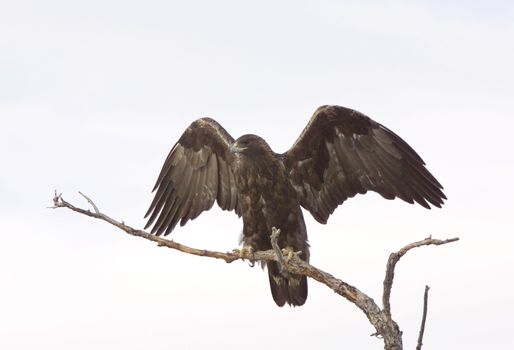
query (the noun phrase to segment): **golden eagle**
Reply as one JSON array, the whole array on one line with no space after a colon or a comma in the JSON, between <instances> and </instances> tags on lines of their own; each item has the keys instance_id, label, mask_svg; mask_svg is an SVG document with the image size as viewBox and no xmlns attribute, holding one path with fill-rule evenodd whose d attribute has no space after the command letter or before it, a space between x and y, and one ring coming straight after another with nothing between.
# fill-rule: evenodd
<instances>
[{"instance_id":1,"label":"golden eagle","mask_svg":"<svg viewBox=\"0 0 514 350\"><path fill-rule=\"evenodd\" d=\"M204 118L196 120L189 126L169 153L154 187L157 191L145 217L151 215L145 228L154 224L151 233L168 235L179 221L182 226L213 206L215 199L222 210L234 210L237 215L243 217L243 241L245 248L256 251L271 249L270 236L273 226L281 230L278 243L281 248L301 252L300 258L309 261L309 245L301 207L305 208L319 222L325 224L337 206L358 193L363 194L369 190L377 192L386 199L399 198L409 203L415 202L428 209L432 205L440 208L446 198L442 191L443 187L425 167L424 161L408 144L392 131L359 112L340 106L323 106L318 108L294 145L284 154L274 153L265 140L255 135L245 135L235 140L214 119ZM307 297L307 280L305 276L281 274L277 263L268 261L267 266L272 296L278 307L287 303L294 306L304 305Z\"/></svg>"}]
</instances>

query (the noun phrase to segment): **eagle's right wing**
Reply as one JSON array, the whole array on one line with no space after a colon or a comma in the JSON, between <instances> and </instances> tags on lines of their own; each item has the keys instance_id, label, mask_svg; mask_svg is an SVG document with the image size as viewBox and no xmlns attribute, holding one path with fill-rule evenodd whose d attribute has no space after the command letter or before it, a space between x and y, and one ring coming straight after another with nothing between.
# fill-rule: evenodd
<instances>
[{"instance_id":1,"label":"eagle's right wing","mask_svg":"<svg viewBox=\"0 0 514 350\"><path fill-rule=\"evenodd\" d=\"M211 118L201 118L192 123L186 130L169 153L154 187L153 191L157 190L154 198L145 216L151 215L144 229L155 223L151 232L157 235L166 235L171 232L179 221L182 227L188 220L194 219L202 212L211 208L216 200L221 208L225 210L237 210L237 196L234 175L231 169L233 158L230 148L234 140L221 125Z\"/></svg>"},{"instance_id":2,"label":"eagle's right wing","mask_svg":"<svg viewBox=\"0 0 514 350\"><path fill-rule=\"evenodd\" d=\"M282 155L285 166L289 173L291 182L297 191L302 206L308 210L318 222L324 223L337 206L358 193L363 194L369 191L375 191L387 199L399 198L410 203L416 202L426 208L430 208L430 204L437 207L441 206L446 198L442 191L443 187L426 168L423 160L407 143L392 131L359 112L339 106L321 106L315 113L297 141L289 151Z\"/></svg>"}]
</instances>

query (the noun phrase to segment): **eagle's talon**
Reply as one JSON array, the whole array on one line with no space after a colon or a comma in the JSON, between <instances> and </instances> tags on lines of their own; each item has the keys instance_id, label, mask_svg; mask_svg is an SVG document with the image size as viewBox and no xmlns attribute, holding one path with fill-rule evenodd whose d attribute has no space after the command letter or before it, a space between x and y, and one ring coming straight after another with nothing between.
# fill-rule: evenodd
<instances>
[{"instance_id":1,"label":"eagle's talon","mask_svg":"<svg viewBox=\"0 0 514 350\"><path fill-rule=\"evenodd\" d=\"M249 265L250 267L254 267L255 263L255 250L252 246L245 245L240 249L234 249L233 251L234 253L239 255L239 257L243 260L245 260L245 256L249 261ZM246 257L251 254L251 258Z\"/></svg>"},{"instance_id":2,"label":"eagle's talon","mask_svg":"<svg viewBox=\"0 0 514 350\"><path fill-rule=\"evenodd\" d=\"M284 260L287 264L296 254L293 248L289 246L286 246L288 247L282 249L282 253L284 257Z\"/></svg>"}]
</instances>

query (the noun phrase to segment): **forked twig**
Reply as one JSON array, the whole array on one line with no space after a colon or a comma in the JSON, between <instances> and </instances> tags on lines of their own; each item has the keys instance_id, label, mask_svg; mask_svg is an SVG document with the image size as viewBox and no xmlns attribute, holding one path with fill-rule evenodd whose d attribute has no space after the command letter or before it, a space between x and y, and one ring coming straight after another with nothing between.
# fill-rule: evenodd
<instances>
[{"instance_id":1,"label":"forked twig","mask_svg":"<svg viewBox=\"0 0 514 350\"><path fill-rule=\"evenodd\" d=\"M387 264L385 278L383 284L383 295L382 299L383 303L383 308L384 312L388 318L391 318L391 314L390 297L394 278L395 268L398 261L411 249L423 246L434 245L442 245L460 240L458 237L444 240L434 239L431 236L421 241L414 242L405 246L398 251L390 254Z\"/></svg>"}]
</instances>

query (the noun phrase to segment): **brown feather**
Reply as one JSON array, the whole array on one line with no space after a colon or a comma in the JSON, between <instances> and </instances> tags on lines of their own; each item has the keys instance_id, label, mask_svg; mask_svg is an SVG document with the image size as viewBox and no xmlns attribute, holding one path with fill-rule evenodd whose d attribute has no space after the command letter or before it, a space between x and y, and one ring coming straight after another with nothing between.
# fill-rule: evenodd
<instances>
[{"instance_id":1,"label":"brown feather","mask_svg":"<svg viewBox=\"0 0 514 350\"><path fill-rule=\"evenodd\" d=\"M321 106L315 113L295 144L285 153L281 155L294 187L297 191L302 206L311 212L315 219L324 223L337 206L357 193L364 194L369 190L377 192L387 199L398 197L407 202L412 203L416 202L425 207L430 208L428 203L439 207L446 198L442 192L442 186L426 168L422 159L407 143L392 131L359 112L339 106ZM316 171L312 173L305 164L312 163Z\"/></svg>"},{"instance_id":2,"label":"brown feather","mask_svg":"<svg viewBox=\"0 0 514 350\"><path fill-rule=\"evenodd\" d=\"M209 118L203 118L194 122L189 126L169 153L157 180L154 190L156 194L145 216L150 216L146 227L153 225L152 233L166 235L171 232L179 221L183 225L189 220L195 218L202 212L211 208L215 200L224 210L234 210L237 200L237 192L233 183L233 175L229 165L233 158L229 148L234 140L217 122Z\"/></svg>"}]
</instances>

